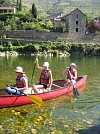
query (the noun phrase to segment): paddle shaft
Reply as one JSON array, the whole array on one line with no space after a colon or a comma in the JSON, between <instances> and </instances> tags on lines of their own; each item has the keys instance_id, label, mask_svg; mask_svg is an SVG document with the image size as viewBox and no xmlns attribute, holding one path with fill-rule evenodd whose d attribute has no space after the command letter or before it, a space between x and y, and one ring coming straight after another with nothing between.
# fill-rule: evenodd
<instances>
[{"instance_id":1,"label":"paddle shaft","mask_svg":"<svg viewBox=\"0 0 100 134\"><path fill-rule=\"evenodd\" d=\"M76 87L75 86L75 85L72 81L73 86L73 94L77 96L79 95L79 93ZM70 73L70 77L71 77L71 73L69 69L68 70L69 75ZM70 79L72 80L72 78Z\"/></svg>"},{"instance_id":2,"label":"paddle shaft","mask_svg":"<svg viewBox=\"0 0 100 134\"><path fill-rule=\"evenodd\" d=\"M36 61L35 61L32 74L31 81L30 79L30 84L32 84L32 82L35 70L36 65ZM37 52L36 59L38 57L38 53Z\"/></svg>"},{"instance_id":3,"label":"paddle shaft","mask_svg":"<svg viewBox=\"0 0 100 134\"><path fill-rule=\"evenodd\" d=\"M31 85L32 83L33 77L35 70L36 64L35 62L34 66L31 79L30 82Z\"/></svg>"}]
</instances>

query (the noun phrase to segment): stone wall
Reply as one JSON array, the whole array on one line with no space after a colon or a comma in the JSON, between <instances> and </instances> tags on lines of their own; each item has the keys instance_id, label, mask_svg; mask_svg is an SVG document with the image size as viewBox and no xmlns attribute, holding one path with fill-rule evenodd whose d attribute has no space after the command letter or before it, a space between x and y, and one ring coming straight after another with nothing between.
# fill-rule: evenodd
<instances>
[{"instance_id":1,"label":"stone wall","mask_svg":"<svg viewBox=\"0 0 100 134\"><path fill-rule=\"evenodd\" d=\"M77 34L68 34L67 32L63 33L51 32L38 32L35 30L18 30L4 31L0 30L0 38L4 33L7 37L7 39L8 37L10 41L10 38L22 39L23 41L28 40L26 41L42 42L48 41L55 42L65 42L63 41L72 42L91 42L100 43L100 34L98 35L92 34L84 35L86 34L81 35ZM5 40L1 38L0 40Z\"/></svg>"}]
</instances>

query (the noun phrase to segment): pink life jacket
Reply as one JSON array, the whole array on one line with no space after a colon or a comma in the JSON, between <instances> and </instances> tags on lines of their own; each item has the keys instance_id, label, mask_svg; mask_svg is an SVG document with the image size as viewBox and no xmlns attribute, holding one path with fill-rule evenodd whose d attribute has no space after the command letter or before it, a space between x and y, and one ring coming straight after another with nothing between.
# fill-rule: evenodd
<instances>
[{"instance_id":1,"label":"pink life jacket","mask_svg":"<svg viewBox=\"0 0 100 134\"><path fill-rule=\"evenodd\" d=\"M16 80L16 84L17 88L23 88L24 86L24 84L22 80L20 79L23 77L24 77L28 80L27 76L25 74L21 74L23 75L17 77Z\"/></svg>"},{"instance_id":2,"label":"pink life jacket","mask_svg":"<svg viewBox=\"0 0 100 134\"><path fill-rule=\"evenodd\" d=\"M69 69L70 73L69 73L68 71L67 79L70 79L71 81L71 77L70 74L74 77L75 77L75 70ZM74 78L72 79L74 80Z\"/></svg>"},{"instance_id":3,"label":"pink life jacket","mask_svg":"<svg viewBox=\"0 0 100 134\"><path fill-rule=\"evenodd\" d=\"M42 72L41 72L39 80L41 84L49 84L49 78L48 74L49 70L42 70Z\"/></svg>"}]
</instances>

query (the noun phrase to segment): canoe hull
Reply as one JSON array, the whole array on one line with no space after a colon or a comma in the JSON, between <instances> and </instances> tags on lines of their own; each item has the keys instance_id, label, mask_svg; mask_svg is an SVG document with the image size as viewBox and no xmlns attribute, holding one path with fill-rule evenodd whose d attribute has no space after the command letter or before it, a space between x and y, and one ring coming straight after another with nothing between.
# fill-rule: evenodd
<instances>
[{"instance_id":1,"label":"canoe hull","mask_svg":"<svg viewBox=\"0 0 100 134\"><path fill-rule=\"evenodd\" d=\"M33 103L31 99L27 96L25 95L19 96L11 95L13 96L9 95L3 95L3 93L1 94L0 92L0 108L4 108L16 106L20 106L22 105L29 104ZM56 97L61 96L68 93L73 91L73 86L69 86L67 87L61 87L54 89L56 90L51 90L50 92L46 92L37 94L34 95L40 98L44 101L49 99L56 98ZM82 76L77 82L76 84L75 82L75 87L78 88L83 85L86 84L86 80L87 76L85 75L86 76ZM57 80L52 83L56 84L57 82L57 84L62 82L62 80Z\"/></svg>"}]
</instances>

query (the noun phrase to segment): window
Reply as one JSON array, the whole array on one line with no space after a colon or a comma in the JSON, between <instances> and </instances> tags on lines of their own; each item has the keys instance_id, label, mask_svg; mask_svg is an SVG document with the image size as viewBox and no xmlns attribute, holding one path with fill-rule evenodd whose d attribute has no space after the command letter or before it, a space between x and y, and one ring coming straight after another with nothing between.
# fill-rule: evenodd
<instances>
[{"instance_id":1,"label":"window","mask_svg":"<svg viewBox=\"0 0 100 134\"><path fill-rule=\"evenodd\" d=\"M76 14L77 19L78 18L78 14Z\"/></svg>"},{"instance_id":2,"label":"window","mask_svg":"<svg viewBox=\"0 0 100 134\"><path fill-rule=\"evenodd\" d=\"M76 21L76 25L78 25L78 21Z\"/></svg>"},{"instance_id":3,"label":"window","mask_svg":"<svg viewBox=\"0 0 100 134\"><path fill-rule=\"evenodd\" d=\"M78 32L78 28L76 28L76 32Z\"/></svg>"}]
</instances>

